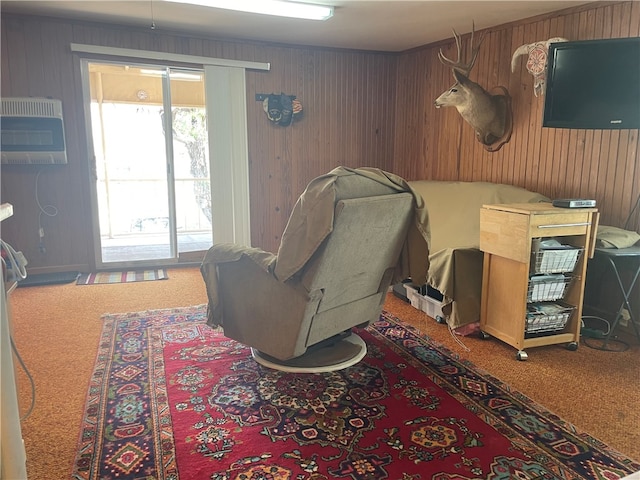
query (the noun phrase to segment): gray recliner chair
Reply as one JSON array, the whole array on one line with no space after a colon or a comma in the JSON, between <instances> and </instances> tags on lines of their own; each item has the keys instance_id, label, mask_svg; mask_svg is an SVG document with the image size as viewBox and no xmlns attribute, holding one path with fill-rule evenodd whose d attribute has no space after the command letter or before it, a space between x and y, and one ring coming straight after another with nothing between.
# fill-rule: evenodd
<instances>
[{"instance_id":1,"label":"gray recliner chair","mask_svg":"<svg viewBox=\"0 0 640 480\"><path fill-rule=\"evenodd\" d=\"M363 327L378 319L390 283L418 275L417 282L424 281L428 268L429 234L427 212L421 197L401 178L377 169L351 169L339 167L311 182L296 204L286 227L277 255L257 249L230 244L215 244L207 253L201 267L209 298L208 325L222 327L226 336L251 347L254 359L266 366L292 371L327 371L343 368L360 360L366 354L366 344L352 332L352 327Z\"/></svg>"}]
</instances>

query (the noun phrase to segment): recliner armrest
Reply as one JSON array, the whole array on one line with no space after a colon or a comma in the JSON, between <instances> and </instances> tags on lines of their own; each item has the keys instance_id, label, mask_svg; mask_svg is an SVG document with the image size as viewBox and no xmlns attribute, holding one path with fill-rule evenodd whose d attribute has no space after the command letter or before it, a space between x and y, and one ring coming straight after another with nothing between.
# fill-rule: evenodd
<instances>
[{"instance_id":1,"label":"recliner armrest","mask_svg":"<svg viewBox=\"0 0 640 480\"><path fill-rule=\"evenodd\" d=\"M281 282L270 272L266 271L248 257L244 256L235 262L219 264L217 268L219 296L215 321L223 325L225 336L254 347L263 352L280 359L285 359L300 355L306 350L308 333L310 323L322 297L322 291L308 292L300 285L295 282Z\"/></svg>"},{"instance_id":2,"label":"recliner armrest","mask_svg":"<svg viewBox=\"0 0 640 480\"><path fill-rule=\"evenodd\" d=\"M222 264L237 262L244 257L249 258L257 267L266 272L272 271L277 258L274 254L259 249L228 243L214 244L207 252L200 267L200 270L204 280L209 301L208 322L209 326L216 326L222 324L222 312L219 308L220 301L219 297L218 266Z\"/></svg>"}]
</instances>

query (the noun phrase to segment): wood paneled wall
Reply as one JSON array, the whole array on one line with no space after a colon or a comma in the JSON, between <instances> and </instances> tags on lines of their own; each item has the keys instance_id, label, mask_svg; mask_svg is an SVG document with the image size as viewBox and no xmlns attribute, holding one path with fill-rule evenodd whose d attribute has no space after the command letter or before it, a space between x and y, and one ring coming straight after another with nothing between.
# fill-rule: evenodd
<instances>
[{"instance_id":1,"label":"wood paneled wall","mask_svg":"<svg viewBox=\"0 0 640 480\"><path fill-rule=\"evenodd\" d=\"M596 7L575 9L490 30L471 77L485 86L506 85L513 99L514 129L511 141L498 152L489 154L475 141L473 132L453 109L434 109L433 100L453 82L450 72L437 62L436 51L441 45L448 56L454 55L452 41L395 54L273 45L190 36L158 30L140 29L3 13L1 39L1 96L47 96L63 100L69 164L61 166L2 166L1 201L13 203L16 216L2 223L2 237L26 253L31 273L71 270L92 270L94 262L89 203L90 164L87 149L78 57L69 51L70 42L271 63L271 72L247 71L247 87L252 237L253 245L275 252L294 202L311 179L339 165L379 167L409 179L484 180L519 185L554 197L579 196L596 198L606 224L621 226L640 190L640 163L638 151L638 131L592 131L541 129L542 98L533 97L533 80L521 63L515 74L510 73L511 53L521 44L556 36L583 39L640 35L640 6L637 2L605 3ZM277 92L297 95L304 107L304 118L285 129L269 122L254 94ZM59 210L55 218L42 214L46 251L39 251L38 218L41 212L36 202L36 179L41 206L54 205Z\"/></svg>"},{"instance_id":2,"label":"wood paneled wall","mask_svg":"<svg viewBox=\"0 0 640 480\"><path fill-rule=\"evenodd\" d=\"M640 193L640 163L638 130L577 130L541 128L544 96L535 97L533 91L533 77L525 70L526 56L520 57L516 71L511 73L511 55L521 45L556 37L563 37L573 40L640 36L640 2L603 2L595 6L568 10L487 31L471 78L487 90L498 85L506 87L512 98L514 125L511 141L496 152L489 154L476 139L472 129L453 108L436 109L433 101L454 83L450 70L438 62L437 53L440 47L448 58L456 58L455 43L451 40L401 54L398 65L398 92L396 96L396 125L395 152L392 170L405 178L470 181L489 181L518 185L554 198L574 197L595 198L602 215L600 223L622 227ZM629 229L640 230L640 223L637 214Z\"/></svg>"},{"instance_id":3,"label":"wood paneled wall","mask_svg":"<svg viewBox=\"0 0 640 480\"><path fill-rule=\"evenodd\" d=\"M32 273L72 270L92 270L94 262L89 195L90 169L87 148L78 57L70 52L70 43L87 44L271 63L270 72L247 71L247 88L252 244L276 252L293 205L310 180L340 165L355 167L364 165L388 169L393 155L396 63L398 55L271 45L188 36L147 29L135 30L103 25L28 16L9 15L2 13L2 96L52 97L62 99L68 148L68 166L2 166L2 201L14 204L15 216L2 223L2 237L24 252ZM303 119L285 128L269 123L261 103L255 100L255 93L273 93L295 94L303 104ZM42 214L46 251L39 250L38 221L39 211L35 197L35 184L39 171L38 192L41 204L57 206L58 213L54 218Z\"/></svg>"},{"instance_id":4,"label":"wood paneled wall","mask_svg":"<svg viewBox=\"0 0 640 480\"><path fill-rule=\"evenodd\" d=\"M247 75L248 98L251 216L252 241L254 245L276 252L280 242L280 237L295 203L309 181L339 165L351 167L368 166L389 169L393 154L396 57L392 55L334 51L284 48L262 48L266 53L263 60L273 63L270 74L251 73ZM297 95L303 105L303 118L285 129L268 122L260 102L253 101L254 93L282 92Z\"/></svg>"}]
</instances>

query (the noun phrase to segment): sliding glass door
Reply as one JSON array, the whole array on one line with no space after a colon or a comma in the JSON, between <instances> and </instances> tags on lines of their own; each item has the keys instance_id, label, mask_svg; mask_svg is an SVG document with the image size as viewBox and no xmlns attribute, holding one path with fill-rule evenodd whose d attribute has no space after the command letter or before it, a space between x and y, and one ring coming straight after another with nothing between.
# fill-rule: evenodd
<instances>
[{"instance_id":1,"label":"sliding glass door","mask_svg":"<svg viewBox=\"0 0 640 480\"><path fill-rule=\"evenodd\" d=\"M198 261L213 242L212 207L204 70L165 67L165 66L84 61L85 88L89 90L90 136L89 143L95 159L94 176L92 180L96 262L98 268L113 268L169 265L183 259Z\"/></svg>"}]
</instances>

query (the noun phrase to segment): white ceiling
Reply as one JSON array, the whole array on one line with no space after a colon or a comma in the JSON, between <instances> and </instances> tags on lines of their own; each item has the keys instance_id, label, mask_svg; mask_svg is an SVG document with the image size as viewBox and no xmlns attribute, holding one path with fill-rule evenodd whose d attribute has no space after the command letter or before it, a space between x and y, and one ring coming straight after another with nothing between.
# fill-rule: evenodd
<instances>
[{"instance_id":1,"label":"white ceiling","mask_svg":"<svg viewBox=\"0 0 640 480\"><path fill-rule=\"evenodd\" d=\"M334 16L325 22L281 18L180 4L163 0L127 1L104 0L48 1L1 1L2 12L26 13L112 23L151 29L152 22L158 32L175 31L219 38L245 39L289 44L385 51L402 51L451 37L451 28L455 28L460 34L470 32L473 20L478 30L586 3L594 0L462 1L348 1L306 0L336 6Z\"/></svg>"}]
</instances>

